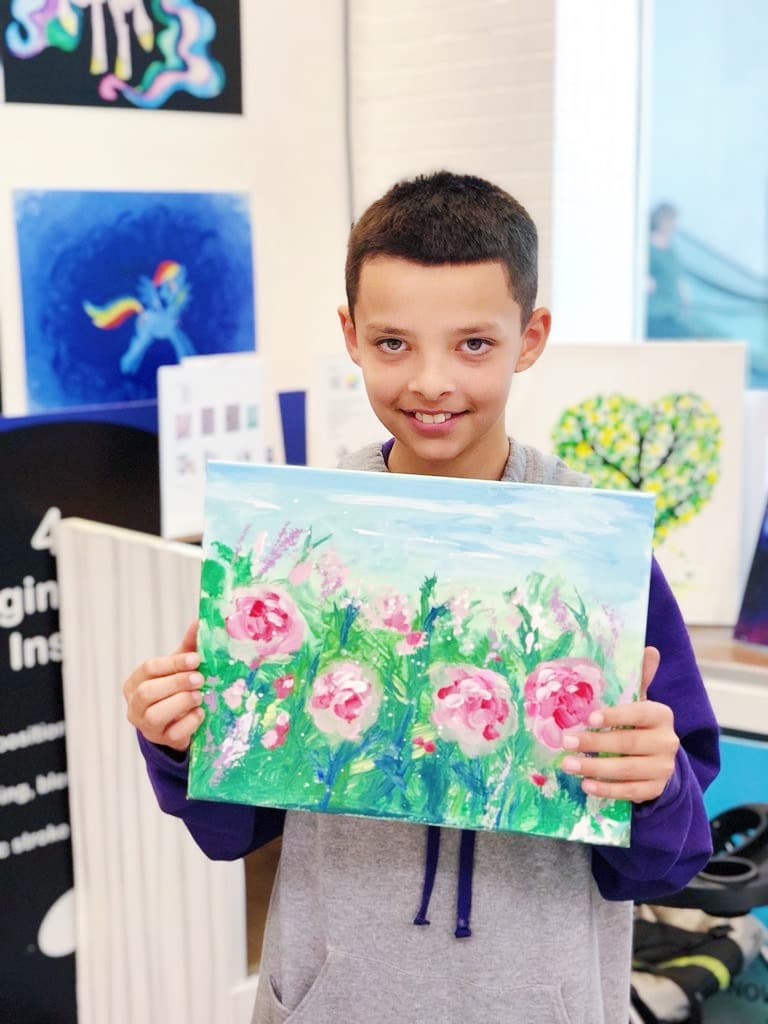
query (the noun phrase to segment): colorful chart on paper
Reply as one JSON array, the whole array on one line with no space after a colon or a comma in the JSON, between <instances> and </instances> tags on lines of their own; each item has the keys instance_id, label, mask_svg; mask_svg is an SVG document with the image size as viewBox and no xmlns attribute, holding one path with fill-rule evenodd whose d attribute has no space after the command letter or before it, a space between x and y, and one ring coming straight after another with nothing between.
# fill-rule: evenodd
<instances>
[{"instance_id":1,"label":"colorful chart on paper","mask_svg":"<svg viewBox=\"0 0 768 1024\"><path fill-rule=\"evenodd\" d=\"M199 633L206 716L193 741L188 794L193 797L493 830L517 831L618 846L629 843L630 804L585 796L577 779L561 771L563 729L582 729L593 709L637 698L644 640L654 514L653 498L643 494L303 468L210 463L207 484Z\"/></svg>"}]
</instances>

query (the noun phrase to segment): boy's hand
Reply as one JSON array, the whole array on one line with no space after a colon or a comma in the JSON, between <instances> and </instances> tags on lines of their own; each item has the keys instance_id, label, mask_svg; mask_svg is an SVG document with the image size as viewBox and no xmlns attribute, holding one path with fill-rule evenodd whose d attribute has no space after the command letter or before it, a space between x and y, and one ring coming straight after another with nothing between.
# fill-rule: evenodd
<instances>
[{"instance_id":1,"label":"boy's hand","mask_svg":"<svg viewBox=\"0 0 768 1024\"><path fill-rule=\"evenodd\" d=\"M566 750L580 753L622 755L613 757L580 757L570 755L563 760L562 768L567 772L585 777L581 787L587 794L615 799L624 799L639 803L654 799L662 793L675 768L675 758L680 742L675 732L673 712L667 705L646 700L645 696L660 662L659 651L649 646L644 654L640 701L592 712L587 723L598 730L565 735L563 745Z\"/></svg>"},{"instance_id":2,"label":"boy's hand","mask_svg":"<svg viewBox=\"0 0 768 1024\"><path fill-rule=\"evenodd\" d=\"M204 714L200 706L202 699L200 688L203 683L203 676L195 671L201 658L196 652L196 643L198 623L196 619L188 628L180 645L171 655L148 659L132 672L122 686L127 706L127 718L148 741L182 751L189 747L192 734L202 722Z\"/></svg>"}]
</instances>

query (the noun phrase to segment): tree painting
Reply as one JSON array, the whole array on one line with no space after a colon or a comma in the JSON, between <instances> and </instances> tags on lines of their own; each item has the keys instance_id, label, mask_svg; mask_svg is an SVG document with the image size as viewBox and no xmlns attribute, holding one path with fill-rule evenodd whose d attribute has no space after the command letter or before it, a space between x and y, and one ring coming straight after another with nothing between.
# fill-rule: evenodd
<instances>
[{"instance_id":1,"label":"tree painting","mask_svg":"<svg viewBox=\"0 0 768 1024\"><path fill-rule=\"evenodd\" d=\"M625 490L640 490L656 495L655 541L660 544L677 527L693 519L710 500L720 477L722 429L718 416L709 403L699 395L692 393L669 393L648 406L619 393L590 397L564 411L551 433L556 452L572 469L589 474L595 487Z\"/></svg>"},{"instance_id":2,"label":"tree painting","mask_svg":"<svg viewBox=\"0 0 768 1024\"><path fill-rule=\"evenodd\" d=\"M189 793L195 797L476 828L522 831L595 843L628 844L629 804L586 797L577 781L561 771L563 730L584 728L592 710L636 697L642 653L653 513L650 498L579 489L379 476L375 474L214 463L209 466L199 631L206 718L193 743Z\"/></svg>"}]
</instances>

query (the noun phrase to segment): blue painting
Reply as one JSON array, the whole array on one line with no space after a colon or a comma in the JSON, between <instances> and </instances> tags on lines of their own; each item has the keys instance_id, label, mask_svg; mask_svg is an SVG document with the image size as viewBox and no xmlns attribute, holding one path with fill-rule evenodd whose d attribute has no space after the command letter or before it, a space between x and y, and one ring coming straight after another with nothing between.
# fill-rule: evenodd
<instances>
[{"instance_id":1,"label":"blue painting","mask_svg":"<svg viewBox=\"0 0 768 1024\"><path fill-rule=\"evenodd\" d=\"M27 404L30 411L156 399L156 368L188 356L255 350L256 336L251 229L247 198L233 193L138 193L63 191L17 191L15 205L23 311Z\"/></svg>"},{"instance_id":2,"label":"blue painting","mask_svg":"<svg viewBox=\"0 0 768 1024\"><path fill-rule=\"evenodd\" d=\"M628 845L630 804L587 796L563 766L563 730L585 730L591 711L638 697L650 573L654 499L644 494L288 467L209 463L198 639L206 717L193 742L189 795L202 798L492 830L519 831L591 843Z\"/></svg>"}]
</instances>

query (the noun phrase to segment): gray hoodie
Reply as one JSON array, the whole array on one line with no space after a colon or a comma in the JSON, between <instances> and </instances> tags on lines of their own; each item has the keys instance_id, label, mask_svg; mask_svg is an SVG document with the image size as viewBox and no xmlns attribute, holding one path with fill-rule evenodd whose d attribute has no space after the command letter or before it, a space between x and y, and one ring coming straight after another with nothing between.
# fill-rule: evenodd
<instances>
[{"instance_id":1,"label":"gray hoodie","mask_svg":"<svg viewBox=\"0 0 768 1024\"><path fill-rule=\"evenodd\" d=\"M604 901L592 877L590 848L576 843L501 833L476 833L474 860L471 939L456 939L460 831L442 829L436 876L429 904L429 926L414 927L425 874L425 828L411 824L293 811L286 815L281 860L270 909L253 1024L427 1024L486 1024L625 1024L628 1018L631 923L631 903ZM583 486L589 482L559 461L513 441L503 480ZM343 468L386 472L380 445L372 445L344 460Z\"/></svg>"}]
</instances>

